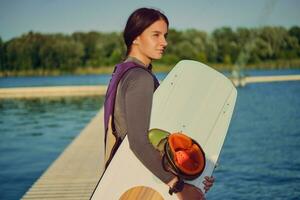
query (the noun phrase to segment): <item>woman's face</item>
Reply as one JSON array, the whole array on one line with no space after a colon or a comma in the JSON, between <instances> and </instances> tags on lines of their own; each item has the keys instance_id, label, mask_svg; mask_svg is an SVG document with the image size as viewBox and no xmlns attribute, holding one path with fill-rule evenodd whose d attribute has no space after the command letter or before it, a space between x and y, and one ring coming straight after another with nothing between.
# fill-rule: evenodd
<instances>
[{"instance_id":1,"label":"woman's face","mask_svg":"<svg viewBox=\"0 0 300 200\"><path fill-rule=\"evenodd\" d=\"M168 27L164 20L158 20L151 25L142 32L142 34L137 37L132 45L136 45L136 48L141 57L140 59L144 61L150 61L154 59L160 59L162 56L167 45L166 37L168 32Z\"/></svg>"}]
</instances>

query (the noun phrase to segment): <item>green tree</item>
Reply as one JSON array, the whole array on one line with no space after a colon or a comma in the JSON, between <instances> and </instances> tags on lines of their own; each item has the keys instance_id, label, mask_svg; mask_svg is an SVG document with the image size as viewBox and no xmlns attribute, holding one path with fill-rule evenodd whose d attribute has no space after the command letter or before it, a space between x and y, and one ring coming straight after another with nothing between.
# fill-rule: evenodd
<instances>
[{"instance_id":1,"label":"green tree","mask_svg":"<svg viewBox=\"0 0 300 200\"><path fill-rule=\"evenodd\" d=\"M119 62L121 61L121 55L122 55L124 51L122 47L122 38L120 34L116 33L111 33L109 34L105 34L102 39L99 48L101 60L100 64L104 66L115 65L117 60L118 63Z\"/></svg>"},{"instance_id":2,"label":"green tree","mask_svg":"<svg viewBox=\"0 0 300 200\"><path fill-rule=\"evenodd\" d=\"M221 27L223 28L216 29L212 34L214 40L217 46L217 57L216 61L219 62L225 62L225 58L226 56L226 60L231 62L235 62L238 56L238 54L240 50L238 47L239 47L237 43L238 43L236 34L232 30L231 28L227 27ZM228 57L229 55L230 59Z\"/></svg>"},{"instance_id":3,"label":"green tree","mask_svg":"<svg viewBox=\"0 0 300 200\"><path fill-rule=\"evenodd\" d=\"M154 63L172 65L183 59L191 59L206 62L215 63L234 64L234 66L243 66L248 63L253 64L268 61L299 59L300 55L300 27L294 26L288 30L282 27L270 27L252 28L253 29L244 28L237 28L235 31L228 27L223 27L215 30L210 34L194 29L180 31L170 28L167 40L169 44L162 59ZM0 71L34 70L39 69L72 71L78 67L89 67L87 66L100 67L111 66L121 61L124 55L126 50L121 33L81 32L76 32L71 35L55 34L43 34L30 31L30 32L5 42L0 38Z\"/></svg>"},{"instance_id":4,"label":"green tree","mask_svg":"<svg viewBox=\"0 0 300 200\"><path fill-rule=\"evenodd\" d=\"M252 42L253 46L251 49L250 59L250 63L255 63L260 62L264 60L266 60L272 57L273 53L274 53L272 48L271 44L261 38L257 38Z\"/></svg>"},{"instance_id":5,"label":"green tree","mask_svg":"<svg viewBox=\"0 0 300 200\"><path fill-rule=\"evenodd\" d=\"M42 59L42 66L47 69L54 69L73 70L77 67L81 66L82 62L81 61L84 54L83 46L81 43L74 40L70 37L67 37L60 34L55 34L57 35L49 35L46 41L40 50L39 54Z\"/></svg>"},{"instance_id":6,"label":"green tree","mask_svg":"<svg viewBox=\"0 0 300 200\"><path fill-rule=\"evenodd\" d=\"M299 46L300 44L300 27L296 26L294 26L290 28L288 32L290 36L292 36L296 38L297 38Z\"/></svg>"},{"instance_id":7,"label":"green tree","mask_svg":"<svg viewBox=\"0 0 300 200\"><path fill-rule=\"evenodd\" d=\"M1 36L0 37L0 70L4 70L4 46Z\"/></svg>"},{"instance_id":8,"label":"green tree","mask_svg":"<svg viewBox=\"0 0 300 200\"><path fill-rule=\"evenodd\" d=\"M294 26L290 28L288 32L291 37L289 41L290 44L292 43L293 45L289 45L291 46L292 52L293 57L300 57L300 27L296 26Z\"/></svg>"},{"instance_id":9,"label":"green tree","mask_svg":"<svg viewBox=\"0 0 300 200\"><path fill-rule=\"evenodd\" d=\"M24 64L23 58L26 57L23 53L23 47L21 39L13 39L6 43L5 47L6 55L5 54L6 66L8 70L10 70L14 71L24 69L23 62Z\"/></svg>"},{"instance_id":10,"label":"green tree","mask_svg":"<svg viewBox=\"0 0 300 200\"><path fill-rule=\"evenodd\" d=\"M193 47L191 50L191 59L193 59L204 62L207 62L207 49L209 44L209 40L207 34L204 32L193 29L189 29L183 32L183 40L186 41L190 41L190 43Z\"/></svg>"},{"instance_id":11,"label":"green tree","mask_svg":"<svg viewBox=\"0 0 300 200\"><path fill-rule=\"evenodd\" d=\"M96 66L100 64L100 59L101 61L100 55L101 41L100 41L103 36L103 34L95 32L84 33L76 32L78 33L74 33L72 36L75 40L76 41L82 43L84 48L84 54L82 58L82 65L85 66Z\"/></svg>"}]
</instances>

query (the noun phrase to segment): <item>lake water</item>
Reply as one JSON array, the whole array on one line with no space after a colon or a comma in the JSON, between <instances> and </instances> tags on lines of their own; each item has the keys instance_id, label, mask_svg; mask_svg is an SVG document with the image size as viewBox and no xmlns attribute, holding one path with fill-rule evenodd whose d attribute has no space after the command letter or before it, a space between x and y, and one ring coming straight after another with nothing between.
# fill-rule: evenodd
<instances>
[{"instance_id":1,"label":"lake water","mask_svg":"<svg viewBox=\"0 0 300 200\"><path fill-rule=\"evenodd\" d=\"M79 75L75 76L69 75L62 76L58 76L36 77L32 76L24 77L0 77L0 88L17 87L22 87L43 86L55 86L78 85L107 85L110 79L111 75ZM248 76L254 76L277 75L283 75L300 74L300 68L295 70L254 70L244 71L244 74ZM157 73L156 75L158 79L163 80L167 73ZM225 76L229 74L228 72L224 72Z\"/></svg>"},{"instance_id":2,"label":"lake water","mask_svg":"<svg viewBox=\"0 0 300 200\"><path fill-rule=\"evenodd\" d=\"M214 174L216 181L214 186L207 195L207 199L299 199L300 193L300 82L283 82L279 83L268 83L250 84L242 88L238 88L238 95L237 104L229 130L220 158L219 165ZM19 199L65 148L80 132L101 107L103 103L103 97L70 97L66 98L48 98L29 100L22 99L18 100L0 100L0 199L7 200ZM107 84L109 76L102 75L85 76L40 77L12 78L0 78L0 87L38 86L53 85L82 85ZM249 71L248 74L255 75L300 74L300 70L285 70L281 71ZM163 78L165 74L158 75Z\"/></svg>"}]
</instances>

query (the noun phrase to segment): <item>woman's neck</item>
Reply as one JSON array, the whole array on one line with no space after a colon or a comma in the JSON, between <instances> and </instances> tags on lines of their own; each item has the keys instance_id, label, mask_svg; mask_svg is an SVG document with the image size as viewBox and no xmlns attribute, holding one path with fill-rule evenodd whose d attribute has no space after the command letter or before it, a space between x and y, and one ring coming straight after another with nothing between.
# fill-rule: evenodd
<instances>
[{"instance_id":1,"label":"woman's neck","mask_svg":"<svg viewBox=\"0 0 300 200\"><path fill-rule=\"evenodd\" d=\"M138 60L142 63L144 64L144 66L148 67L151 63L152 60L147 57L146 57L134 52L133 50L128 56L128 57L132 57Z\"/></svg>"}]
</instances>

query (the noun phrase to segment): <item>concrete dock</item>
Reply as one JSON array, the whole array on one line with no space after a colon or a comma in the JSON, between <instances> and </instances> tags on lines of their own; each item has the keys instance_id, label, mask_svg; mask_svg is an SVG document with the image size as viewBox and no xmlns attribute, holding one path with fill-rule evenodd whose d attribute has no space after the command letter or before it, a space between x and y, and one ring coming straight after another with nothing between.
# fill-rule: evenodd
<instances>
[{"instance_id":1,"label":"concrete dock","mask_svg":"<svg viewBox=\"0 0 300 200\"><path fill-rule=\"evenodd\" d=\"M279 75L275 76L254 76L244 77L240 79L231 79L235 86L244 86L248 84L255 83L261 83L274 82L291 81L300 81L300 75Z\"/></svg>"},{"instance_id":2,"label":"concrete dock","mask_svg":"<svg viewBox=\"0 0 300 200\"><path fill-rule=\"evenodd\" d=\"M103 140L104 142L103 133L104 128L103 125L103 110L98 112L98 113L84 129L62 153L32 186L21 199L26 200L40 200L44 199L51 200L88 200L97 184L102 174L104 167L103 165L104 161L104 148Z\"/></svg>"}]
</instances>

